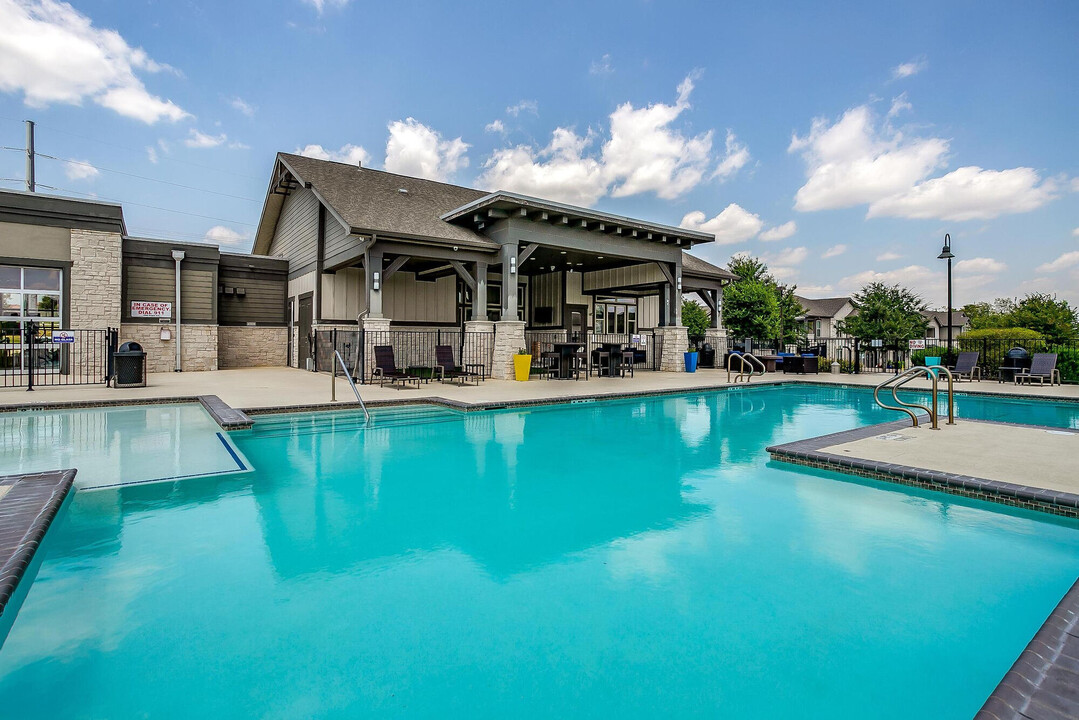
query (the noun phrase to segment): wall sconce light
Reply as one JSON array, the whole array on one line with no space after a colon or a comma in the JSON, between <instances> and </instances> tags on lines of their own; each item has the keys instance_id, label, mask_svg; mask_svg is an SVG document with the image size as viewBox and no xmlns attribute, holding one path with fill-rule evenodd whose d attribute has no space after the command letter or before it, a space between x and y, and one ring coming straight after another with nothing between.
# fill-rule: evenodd
<instances>
[{"instance_id":1,"label":"wall sconce light","mask_svg":"<svg viewBox=\"0 0 1079 720\"><path fill-rule=\"evenodd\" d=\"M374 271L372 274L372 289L376 291L380 290L380 283L381 273L378 271Z\"/></svg>"},{"instance_id":2,"label":"wall sconce light","mask_svg":"<svg viewBox=\"0 0 1079 720\"><path fill-rule=\"evenodd\" d=\"M676 275L676 286L677 292L681 293L682 291L682 278L679 274L677 277Z\"/></svg>"},{"instance_id":3,"label":"wall sconce light","mask_svg":"<svg viewBox=\"0 0 1079 720\"><path fill-rule=\"evenodd\" d=\"M517 261L516 257L510 257L509 268L509 272L511 275L516 274L517 268Z\"/></svg>"}]
</instances>

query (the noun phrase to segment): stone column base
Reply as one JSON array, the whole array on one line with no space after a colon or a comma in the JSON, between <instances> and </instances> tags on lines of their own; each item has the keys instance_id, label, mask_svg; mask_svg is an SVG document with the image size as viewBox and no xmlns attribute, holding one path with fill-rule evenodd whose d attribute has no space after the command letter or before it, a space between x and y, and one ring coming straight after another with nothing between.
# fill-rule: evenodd
<instances>
[{"instance_id":1,"label":"stone column base","mask_svg":"<svg viewBox=\"0 0 1079 720\"><path fill-rule=\"evenodd\" d=\"M684 361L684 354L688 349L688 329L683 326L667 326L655 328L655 332L661 347L659 370L671 372L683 372L685 368Z\"/></svg>"},{"instance_id":2,"label":"stone column base","mask_svg":"<svg viewBox=\"0 0 1079 720\"><path fill-rule=\"evenodd\" d=\"M360 322L363 333L364 352L363 357L364 366L362 375L370 382L375 364L374 346L378 345L389 344L390 318L380 318L366 317Z\"/></svg>"},{"instance_id":3,"label":"stone column base","mask_svg":"<svg viewBox=\"0 0 1079 720\"><path fill-rule=\"evenodd\" d=\"M514 375L514 369L513 358L519 349L525 347L525 321L509 320L494 322L495 334L491 373L492 377L500 379L512 379Z\"/></svg>"}]
</instances>

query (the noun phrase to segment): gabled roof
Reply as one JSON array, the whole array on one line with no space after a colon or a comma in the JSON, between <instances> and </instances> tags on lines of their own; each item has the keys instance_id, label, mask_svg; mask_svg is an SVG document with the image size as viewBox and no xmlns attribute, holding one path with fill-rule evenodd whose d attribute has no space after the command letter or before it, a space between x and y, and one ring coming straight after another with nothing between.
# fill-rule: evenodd
<instances>
[{"instance_id":1,"label":"gabled roof","mask_svg":"<svg viewBox=\"0 0 1079 720\"><path fill-rule=\"evenodd\" d=\"M682 264L683 274L693 275L733 281L738 280L738 276L725 269L714 265L700 258L683 251L682 256L683 266Z\"/></svg>"},{"instance_id":2,"label":"gabled roof","mask_svg":"<svg viewBox=\"0 0 1079 720\"><path fill-rule=\"evenodd\" d=\"M442 215L442 219L449 223L470 224L476 215L484 215L489 211L501 212L503 218L507 212L521 210L528 213L541 212L567 217L573 224L583 220L592 229L595 224L605 224L612 230L617 227L637 231L653 240L682 244L689 248L693 243L713 242L715 238L712 234L641 220L507 191L500 190L483 196Z\"/></svg>"},{"instance_id":3,"label":"gabled roof","mask_svg":"<svg viewBox=\"0 0 1079 720\"><path fill-rule=\"evenodd\" d=\"M277 159L295 178L299 184L310 188L351 232L365 234L382 234L392 237L440 242L444 244L488 250L497 249L497 244L470 229L447 223L441 219L441 215L485 195L482 191L444 183L365 168L356 165L315 159L293 154L279 153ZM256 236L255 252L266 252L280 213L284 197L274 193L277 175L275 171Z\"/></svg>"},{"instance_id":4,"label":"gabled roof","mask_svg":"<svg viewBox=\"0 0 1079 720\"><path fill-rule=\"evenodd\" d=\"M832 318L848 303L853 304L849 296L843 297L812 299L796 295L795 297L805 310L804 317L811 317Z\"/></svg>"}]
</instances>

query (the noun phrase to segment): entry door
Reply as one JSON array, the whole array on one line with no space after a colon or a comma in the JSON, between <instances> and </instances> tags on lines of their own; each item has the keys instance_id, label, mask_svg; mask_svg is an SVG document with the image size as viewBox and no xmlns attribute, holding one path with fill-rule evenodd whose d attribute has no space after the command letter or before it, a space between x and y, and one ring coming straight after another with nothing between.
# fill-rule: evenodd
<instances>
[{"instance_id":1,"label":"entry door","mask_svg":"<svg viewBox=\"0 0 1079 720\"><path fill-rule=\"evenodd\" d=\"M311 356L311 350L312 344L310 340L313 318L313 296L309 294L299 298L298 313L298 368L306 369L308 360Z\"/></svg>"},{"instance_id":2,"label":"entry door","mask_svg":"<svg viewBox=\"0 0 1079 720\"><path fill-rule=\"evenodd\" d=\"M564 324L568 332L568 336L569 340L574 342L583 341L587 327L586 322L588 310L586 305L566 305L565 310L566 314Z\"/></svg>"}]
</instances>

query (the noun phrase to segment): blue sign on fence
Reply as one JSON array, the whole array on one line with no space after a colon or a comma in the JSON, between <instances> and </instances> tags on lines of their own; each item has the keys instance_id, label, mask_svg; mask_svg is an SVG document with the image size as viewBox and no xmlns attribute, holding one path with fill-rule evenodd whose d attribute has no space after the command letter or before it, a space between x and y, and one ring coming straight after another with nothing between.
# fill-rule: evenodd
<instances>
[{"instance_id":1,"label":"blue sign on fence","mask_svg":"<svg viewBox=\"0 0 1079 720\"><path fill-rule=\"evenodd\" d=\"M74 343L75 339L73 331L52 331L52 336L51 341L54 343Z\"/></svg>"}]
</instances>

